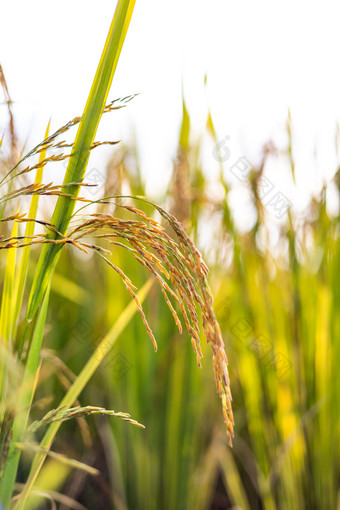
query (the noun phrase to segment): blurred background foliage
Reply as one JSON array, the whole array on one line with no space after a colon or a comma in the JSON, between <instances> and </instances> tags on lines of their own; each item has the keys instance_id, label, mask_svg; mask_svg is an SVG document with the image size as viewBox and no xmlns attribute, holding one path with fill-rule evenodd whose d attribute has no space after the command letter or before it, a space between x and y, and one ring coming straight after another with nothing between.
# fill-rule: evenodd
<instances>
[{"instance_id":1,"label":"blurred background foliage","mask_svg":"<svg viewBox=\"0 0 340 510\"><path fill-rule=\"evenodd\" d=\"M65 423L55 441L55 450L99 468L101 475L93 476L48 459L36 485L49 494L62 493L78 502L74 508L165 510L219 510L340 509L340 389L337 364L340 358L339 273L340 269L339 216L327 212L326 187L331 186L339 193L339 170L331 182L312 198L304 214L297 214L284 203L269 202L263 198L266 165L269 158L281 157L294 183L294 162L290 124L288 120L286 152L279 154L271 143L263 148L263 159L258 168L250 168L239 185L247 190L249 215L257 213L247 230L241 231L235 227L236 210L230 206L231 185L223 168L223 155L210 113L201 140L191 140L189 114L183 102L183 119L171 177L166 193L154 199L180 219L208 263L216 313L222 330L228 356L236 427L233 450L228 447L219 401L214 385L210 352L202 340L203 366L199 371L187 333L180 336L157 286L152 287L144 308L160 347L155 354L140 317L136 316L122 334L110 354L80 396L80 404L89 403L129 413L146 427L144 431L102 415ZM115 273L94 256L81 256L71 247L64 250L53 279L41 373L33 414L39 417L58 403L99 342L131 299ZM105 184L100 191L101 196L126 194L145 195L145 183L140 173L137 146L120 144L107 164ZM112 259L140 287L148 276L143 267L121 250L117 250ZM213 182L202 154L203 141L210 146L221 170ZM28 508L49 508L50 503L35 495L30 501ZM26 480L28 465L26 452L20 466L21 480ZM65 498L58 504L60 509L72 508ZM1 265L7 259L1 253Z\"/></svg>"}]
</instances>

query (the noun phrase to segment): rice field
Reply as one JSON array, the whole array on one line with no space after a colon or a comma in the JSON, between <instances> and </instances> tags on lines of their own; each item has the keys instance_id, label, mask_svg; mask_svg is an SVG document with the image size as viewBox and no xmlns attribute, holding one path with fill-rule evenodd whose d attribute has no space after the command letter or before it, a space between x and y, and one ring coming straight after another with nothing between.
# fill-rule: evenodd
<instances>
[{"instance_id":1,"label":"rice field","mask_svg":"<svg viewBox=\"0 0 340 510\"><path fill-rule=\"evenodd\" d=\"M109 100L109 91L134 8L134 1L119 0L84 112L52 133L49 125L41 127L41 143L28 150L17 136L5 71L0 66L0 81L9 112L0 154L0 510L52 509L179 510L287 510L340 509L340 386L337 380L337 361L340 355L339 284L340 269L339 214L330 213L328 190L340 200L340 170L313 197L303 215L297 213L279 189L274 189L265 172L271 158L282 158L286 171L295 187L295 168L291 117L287 116L286 149L281 155L271 143L264 147L261 165L254 167L241 157L233 167L234 182L223 166L223 149L210 112L198 143L192 137L190 115L183 98L183 115L171 177L165 195L148 198L136 146L95 138L102 114L115 121L116 110L128 107L134 96ZM99 194L91 194L95 184L86 180L86 168L91 151L100 151L102 145L112 146L112 158L107 162L105 183ZM245 189L251 220L246 231L237 227L237 209L231 205L235 185ZM203 139L210 148L219 171L213 183L205 166ZM66 163L62 185L45 180L46 169L53 170L61 162Z\"/></svg>"}]
</instances>

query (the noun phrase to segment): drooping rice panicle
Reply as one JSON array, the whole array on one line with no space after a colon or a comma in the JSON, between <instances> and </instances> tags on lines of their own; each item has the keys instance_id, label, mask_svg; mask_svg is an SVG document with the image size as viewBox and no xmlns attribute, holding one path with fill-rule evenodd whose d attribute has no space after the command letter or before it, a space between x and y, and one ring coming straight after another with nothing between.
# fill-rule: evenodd
<instances>
[{"instance_id":1,"label":"drooping rice panicle","mask_svg":"<svg viewBox=\"0 0 340 510\"><path fill-rule=\"evenodd\" d=\"M181 332L181 323L168 296L174 297L178 303L197 358L197 364L201 366L202 351L200 344L200 331L197 311L200 309L202 316L203 331L213 352L213 362L216 387L222 402L224 420L226 424L228 440L231 445L233 433L233 418L227 357L225 353L223 338L214 312L212 295L207 281L208 269L201 255L178 220L159 206L154 206L171 226L177 237L177 242L167 234L162 226L139 209L135 208L131 205L119 204L119 207L139 216L140 220L123 219L109 214L97 213L92 214L68 232L70 238L74 237L79 245L84 245L83 239L89 238L105 240L110 244L116 246L122 246L130 251L135 258L154 275L160 285L162 294ZM135 299L135 293L125 275L105 257L106 262L123 278L128 290ZM142 316L146 328L156 349L156 342L141 307L137 303L137 307ZM171 284L165 284L164 276ZM113 241L120 238L123 242ZM92 246L86 243L87 248ZM173 290L169 292L171 286Z\"/></svg>"},{"instance_id":2,"label":"drooping rice panicle","mask_svg":"<svg viewBox=\"0 0 340 510\"><path fill-rule=\"evenodd\" d=\"M157 344L141 306L136 299L135 288L128 277L104 255L103 249L95 245L84 242L86 237L105 239L111 244L128 248L128 246L111 240L118 237L127 242L134 257L155 276L160 285L162 293L180 331L182 330L182 325L167 294L172 295L178 303L197 358L197 364L201 366L202 351L200 345L197 305L201 309L204 334L213 351L213 363L217 390L222 401L224 419L227 427L228 438L230 443L233 431L233 420L229 377L223 339L214 313L212 296L207 281L208 269L199 252L175 217L158 206L154 206L164 218L169 222L177 237L177 244L154 219L150 218L142 211L130 205L118 205L122 208L140 217L141 220L120 219L109 214L95 213L58 240L32 240L31 242L46 242L72 244L79 249L91 249L100 253L106 262L122 277L128 291L136 301L137 307L156 351ZM170 281L175 290L170 292L170 285L166 284L160 272ZM15 239L7 239L7 247L11 243L15 243ZM111 253L106 249L106 255ZM154 254L158 252L159 258Z\"/></svg>"}]
</instances>

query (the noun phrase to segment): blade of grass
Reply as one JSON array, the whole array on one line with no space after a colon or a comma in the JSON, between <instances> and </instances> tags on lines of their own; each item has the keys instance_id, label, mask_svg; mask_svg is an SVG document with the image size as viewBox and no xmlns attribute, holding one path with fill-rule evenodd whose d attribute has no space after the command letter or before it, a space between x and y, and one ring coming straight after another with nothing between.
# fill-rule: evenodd
<instances>
[{"instance_id":1,"label":"blade of grass","mask_svg":"<svg viewBox=\"0 0 340 510\"><path fill-rule=\"evenodd\" d=\"M24 374L23 382L20 395L18 400L19 404L18 411L14 419L11 442L2 480L0 488L0 500L5 509L9 508L10 501L12 497L20 455L20 450L16 448L16 443L20 441L25 430L28 419L37 379L37 373L40 360L40 354L48 306L49 288L45 295L45 297L39 314L32 344L32 348L28 357Z\"/></svg>"},{"instance_id":2,"label":"blade of grass","mask_svg":"<svg viewBox=\"0 0 340 510\"><path fill-rule=\"evenodd\" d=\"M13 313L13 323L15 328L16 323L22 303L23 295L26 279L31 246L29 245L23 248L19 267L17 272L15 296L15 307ZM38 206L39 195L32 195L28 216L28 218L35 220ZM32 222L27 222L25 233L26 238L34 234L35 224L32 220ZM35 180L35 184L39 184L42 180L43 171L43 167L37 169ZM46 149L40 153L39 162L42 162L46 157ZM49 122L46 129L45 135L45 139L48 137L50 122Z\"/></svg>"},{"instance_id":3,"label":"blade of grass","mask_svg":"<svg viewBox=\"0 0 340 510\"><path fill-rule=\"evenodd\" d=\"M80 183L83 179L91 148L106 101L132 14L135 2L131 0L119 0L116 9L98 67L77 133L64 179L64 184L75 182ZM27 314L27 321L31 322L39 307L58 258L62 245L50 244L45 244L42 250L31 291ZM51 222L62 235L66 233L76 202L68 197L59 197L52 217ZM79 194L79 184L67 188L67 192L75 197ZM56 234L50 233L50 237L55 238Z\"/></svg>"},{"instance_id":4,"label":"blade of grass","mask_svg":"<svg viewBox=\"0 0 340 510\"><path fill-rule=\"evenodd\" d=\"M11 351L11 342L13 330L13 324L14 292L15 269L16 257L16 250L9 250L7 256L6 268L5 273L3 290L1 303L0 322L0 346ZM6 369L4 361L1 356L0 363L0 424L2 422L5 410L4 406L6 382ZM18 223L14 222L11 236L15 237L18 232Z\"/></svg>"}]
</instances>

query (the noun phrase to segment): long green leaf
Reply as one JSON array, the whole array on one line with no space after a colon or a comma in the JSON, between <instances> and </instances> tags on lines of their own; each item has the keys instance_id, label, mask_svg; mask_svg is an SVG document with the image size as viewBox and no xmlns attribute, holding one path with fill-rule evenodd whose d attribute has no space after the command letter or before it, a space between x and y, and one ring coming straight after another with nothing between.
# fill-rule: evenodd
<instances>
[{"instance_id":1,"label":"long green leaf","mask_svg":"<svg viewBox=\"0 0 340 510\"><path fill-rule=\"evenodd\" d=\"M92 86L78 130L65 176L64 184L75 182L79 183L83 180L91 148L106 101L132 14L135 2L134 0L119 0ZM30 296L27 315L27 320L31 321L36 313L47 287L48 281L57 261L62 245L45 244L40 257ZM69 224L75 205L75 201L67 197L59 197L51 222L61 234L65 234ZM79 184L67 188L67 192L77 198L79 191ZM49 237L57 237L52 232Z\"/></svg>"},{"instance_id":2,"label":"long green leaf","mask_svg":"<svg viewBox=\"0 0 340 510\"><path fill-rule=\"evenodd\" d=\"M21 260L17 271L15 295L15 307L13 313L13 324L15 329L17 319L21 308L27 273L30 254L31 250L31 246L29 245L22 248ZM35 219L36 217L38 207L39 195L32 195L31 202L28 214L28 218ZM34 221L27 223L25 233L26 239L34 234L35 225ZM37 169L35 180L35 184L41 183L43 174L43 166ZM39 162L40 164L46 157L46 149L40 153ZM48 137L50 121L47 126L44 139Z\"/></svg>"},{"instance_id":3,"label":"long green leaf","mask_svg":"<svg viewBox=\"0 0 340 510\"><path fill-rule=\"evenodd\" d=\"M0 320L0 348L8 349L11 353L12 348L11 348L13 329L13 324L14 294L15 271L16 255L16 250L13 249L8 251L1 303ZM4 405L6 389L6 369L4 360L1 357L0 362L0 425L4 415ZM11 236L15 237L18 232L18 225L16 221L14 223Z\"/></svg>"},{"instance_id":4,"label":"long green leaf","mask_svg":"<svg viewBox=\"0 0 340 510\"><path fill-rule=\"evenodd\" d=\"M11 443L0 487L0 500L6 510L9 506L15 482L18 465L20 457L20 451L16 447L16 443L21 441L25 430L29 415L31 403L33 398L36 384L37 374L40 358L40 354L48 306L49 290L45 295L44 301L38 318L31 350L27 360L21 392L18 399L18 410L13 425Z\"/></svg>"}]
</instances>

